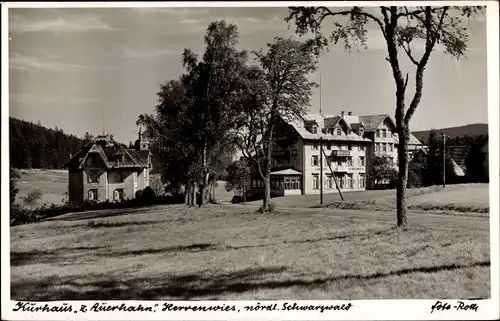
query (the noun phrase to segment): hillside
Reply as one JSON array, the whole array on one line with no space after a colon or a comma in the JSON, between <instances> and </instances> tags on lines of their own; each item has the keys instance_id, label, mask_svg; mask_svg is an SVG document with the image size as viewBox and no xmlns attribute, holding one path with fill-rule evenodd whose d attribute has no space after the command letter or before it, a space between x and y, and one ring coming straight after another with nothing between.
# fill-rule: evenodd
<instances>
[{"instance_id":1,"label":"hillside","mask_svg":"<svg viewBox=\"0 0 500 321\"><path fill-rule=\"evenodd\" d=\"M12 167L22 169L34 168L39 169L62 169L69 159L71 154L74 154L80 150L84 143L84 139L79 138L74 135L66 134L59 128L51 129L39 124L9 117L10 137L10 162ZM87 139L91 139L92 135L87 134Z\"/></svg>"},{"instance_id":2,"label":"hillside","mask_svg":"<svg viewBox=\"0 0 500 321\"><path fill-rule=\"evenodd\" d=\"M472 124L461 126L451 127L447 128L435 129L438 134L445 133L448 137L453 138L464 136L474 137L484 135L488 135L488 124L480 123ZM426 130L424 131L419 131L413 132L413 135L421 141L425 143L428 141L428 137L431 130Z\"/></svg>"}]
</instances>

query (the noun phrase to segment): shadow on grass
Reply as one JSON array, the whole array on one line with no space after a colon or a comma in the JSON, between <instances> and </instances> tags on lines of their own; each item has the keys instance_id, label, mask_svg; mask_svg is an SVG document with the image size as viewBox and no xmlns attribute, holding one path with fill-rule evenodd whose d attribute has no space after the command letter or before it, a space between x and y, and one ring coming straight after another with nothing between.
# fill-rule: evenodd
<instances>
[{"instance_id":1,"label":"shadow on grass","mask_svg":"<svg viewBox=\"0 0 500 321\"><path fill-rule=\"evenodd\" d=\"M299 275L295 278L281 280L281 274L289 269L285 266L249 268L229 273L212 274L208 272L203 272L181 275L160 275L153 278L142 278L127 280L110 279L107 275L91 275L81 278L61 278L53 277L38 281L22 282L11 283L11 295L14 300L46 301L51 300L153 300L161 298L166 298L182 300L204 299L208 297L217 299L223 295L238 294L260 290L266 290L279 289L291 287L314 288L333 282L341 282L345 285L345 281L356 282L381 279L392 276L400 276L415 273L429 273L475 267L485 267L490 266L489 260L466 265L455 264L426 267L419 267L365 275L342 275L311 279L305 279L307 275Z\"/></svg>"},{"instance_id":2,"label":"shadow on grass","mask_svg":"<svg viewBox=\"0 0 500 321\"><path fill-rule=\"evenodd\" d=\"M81 220L101 218L119 216L138 214L143 214L152 211L156 210L167 205L152 205L146 206L130 208L116 209L107 209L90 211L70 213L51 217L42 221L76 221Z\"/></svg>"},{"instance_id":3,"label":"shadow on grass","mask_svg":"<svg viewBox=\"0 0 500 321\"><path fill-rule=\"evenodd\" d=\"M389 235L394 228L374 231L368 231L365 233L358 233L350 235L337 235L322 237L314 239L290 240L284 240L280 242L258 244L240 245L235 246L223 244L203 243L187 245L175 246L160 248L134 250L128 251L106 252L97 253L96 255L104 257L118 257L155 254L186 253L194 253L206 251L219 251L236 250L254 248L260 248L285 244L296 244L341 240L347 240L357 238L365 239L373 236L374 235Z\"/></svg>"},{"instance_id":4,"label":"shadow on grass","mask_svg":"<svg viewBox=\"0 0 500 321\"><path fill-rule=\"evenodd\" d=\"M86 225L82 225L89 228L112 228L128 226L153 225L157 223L162 223L165 221L144 221L122 222L101 222L89 221ZM79 226L83 226L81 225L76 225Z\"/></svg>"},{"instance_id":5,"label":"shadow on grass","mask_svg":"<svg viewBox=\"0 0 500 321\"><path fill-rule=\"evenodd\" d=\"M101 253L96 254L96 255L108 257L113 257L134 256L138 255L159 254L164 254L178 252L189 252L194 253L214 249L217 247L213 244L209 243L202 243L198 244L194 244L185 246L176 246L154 249L150 249L136 250L115 252Z\"/></svg>"},{"instance_id":6,"label":"shadow on grass","mask_svg":"<svg viewBox=\"0 0 500 321\"><path fill-rule=\"evenodd\" d=\"M67 257L64 256L70 255L72 260L80 256L84 256L86 254L90 251L94 251L105 247L101 246L96 247L90 246L92 247L67 247L59 248L53 251L37 251L15 252L10 252L10 266L19 266L37 264L53 264L62 263L62 265L66 265ZM73 255L79 251L83 251L83 253L77 253L80 255Z\"/></svg>"}]
</instances>

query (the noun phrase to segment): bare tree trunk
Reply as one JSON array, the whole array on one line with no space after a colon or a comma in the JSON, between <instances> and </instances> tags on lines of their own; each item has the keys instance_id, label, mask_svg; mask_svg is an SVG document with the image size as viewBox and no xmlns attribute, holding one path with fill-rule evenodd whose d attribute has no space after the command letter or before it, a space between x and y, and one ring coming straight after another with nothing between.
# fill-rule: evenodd
<instances>
[{"instance_id":1,"label":"bare tree trunk","mask_svg":"<svg viewBox=\"0 0 500 321\"><path fill-rule=\"evenodd\" d=\"M196 206L197 202L196 198L196 182L192 182L190 187L191 193L191 200L190 205L192 206Z\"/></svg>"},{"instance_id":2,"label":"bare tree trunk","mask_svg":"<svg viewBox=\"0 0 500 321\"><path fill-rule=\"evenodd\" d=\"M269 130L268 144L266 152L267 153L265 162L264 185L264 193L263 206L265 211L267 211L269 206L271 203L270 179L271 168L272 154L273 140L273 136L274 126L273 119L271 116L271 120Z\"/></svg>"},{"instance_id":3,"label":"bare tree trunk","mask_svg":"<svg viewBox=\"0 0 500 321\"><path fill-rule=\"evenodd\" d=\"M399 130L398 162L398 168L399 172L397 184L397 227L407 227L407 193L408 171L409 160L408 151L408 145L410 133L409 134L409 127L405 126Z\"/></svg>"},{"instance_id":4,"label":"bare tree trunk","mask_svg":"<svg viewBox=\"0 0 500 321\"><path fill-rule=\"evenodd\" d=\"M203 151L203 179L201 191L201 195L200 206L204 206L206 203L207 196L208 179L207 160L207 145L205 141Z\"/></svg>"},{"instance_id":5,"label":"bare tree trunk","mask_svg":"<svg viewBox=\"0 0 500 321\"><path fill-rule=\"evenodd\" d=\"M189 203L190 201L189 186L188 182L187 185L186 183L184 187L185 199L185 205L187 206L191 205Z\"/></svg>"}]
</instances>

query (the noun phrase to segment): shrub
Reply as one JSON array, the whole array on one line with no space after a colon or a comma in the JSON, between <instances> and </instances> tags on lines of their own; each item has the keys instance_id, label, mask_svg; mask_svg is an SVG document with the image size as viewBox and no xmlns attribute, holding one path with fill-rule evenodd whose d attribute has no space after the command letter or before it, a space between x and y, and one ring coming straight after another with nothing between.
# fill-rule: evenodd
<instances>
[{"instance_id":1,"label":"shrub","mask_svg":"<svg viewBox=\"0 0 500 321\"><path fill-rule=\"evenodd\" d=\"M149 186L148 186L143 190L142 199L142 203L145 204L154 204L156 197L155 193L151 187Z\"/></svg>"},{"instance_id":2,"label":"shrub","mask_svg":"<svg viewBox=\"0 0 500 321\"><path fill-rule=\"evenodd\" d=\"M19 191L19 190L17 187L17 181L20 177L20 172L17 170L13 168L10 168L10 203L11 205L14 204L16 196Z\"/></svg>"},{"instance_id":3,"label":"shrub","mask_svg":"<svg viewBox=\"0 0 500 321\"><path fill-rule=\"evenodd\" d=\"M27 196L25 196L23 201L25 205L30 206L36 205L41 198L42 198L43 194L40 189L35 189L27 194Z\"/></svg>"}]
</instances>

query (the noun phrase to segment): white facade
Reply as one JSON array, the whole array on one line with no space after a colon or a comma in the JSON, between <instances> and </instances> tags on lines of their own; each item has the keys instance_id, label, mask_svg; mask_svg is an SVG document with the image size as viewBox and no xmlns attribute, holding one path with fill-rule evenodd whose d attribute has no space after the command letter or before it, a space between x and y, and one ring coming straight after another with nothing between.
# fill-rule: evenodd
<instances>
[{"instance_id":1,"label":"white facade","mask_svg":"<svg viewBox=\"0 0 500 321\"><path fill-rule=\"evenodd\" d=\"M367 175L371 156L384 156L389 158L397 169L397 146L398 140L394 123L388 115L358 116L343 112L339 115L329 115L309 114L298 121L287 123L283 121L277 125L276 143L273 149L273 159L271 177L271 194L278 195L303 194L320 194L321 172L323 177L323 193L337 193L336 182L342 191L359 191L374 186ZM256 174L252 180L252 188L258 190L263 188L263 183ZM412 134L410 142L410 150L417 150L422 145ZM322 159L320 153L320 144L322 144L324 152ZM321 170L320 162L323 158L323 165ZM300 184L300 190L296 187ZM289 170L294 172L285 172Z\"/></svg>"}]
</instances>

